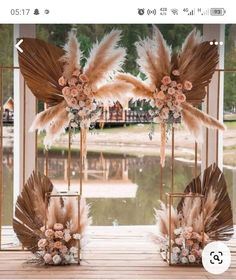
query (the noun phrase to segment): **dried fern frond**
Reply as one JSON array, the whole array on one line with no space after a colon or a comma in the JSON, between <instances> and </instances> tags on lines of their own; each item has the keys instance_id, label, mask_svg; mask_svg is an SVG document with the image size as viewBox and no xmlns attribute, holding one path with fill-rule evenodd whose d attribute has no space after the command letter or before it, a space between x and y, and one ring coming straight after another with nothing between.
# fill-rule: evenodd
<instances>
[{"instance_id":1,"label":"dried fern frond","mask_svg":"<svg viewBox=\"0 0 236 280\"><path fill-rule=\"evenodd\" d=\"M186 94L187 101L195 106L199 105L203 100L206 94L205 88L210 82L214 73L219 60L218 47L215 45L211 46L209 41L202 42L199 32L193 30L187 38L182 48L182 51L179 52L179 60L178 67L180 74L179 78L182 83L187 80L191 82L193 86L192 90Z\"/></svg>"},{"instance_id":2,"label":"dried fern frond","mask_svg":"<svg viewBox=\"0 0 236 280\"><path fill-rule=\"evenodd\" d=\"M126 74L120 73L116 75L116 79L120 81L122 81L132 85L133 86L132 93L132 97L134 100L137 99L152 99L153 97L153 95L151 87L141 80L135 77L130 74Z\"/></svg>"},{"instance_id":3,"label":"dried fern frond","mask_svg":"<svg viewBox=\"0 0 236 280\"><path fill-rule=\"evenodd\" d=\"M93 87L100 83L112 76L118 71L120 71L125 59L126 51L123 47L118 47L118 43L121 38L121 31L117 30L112 30L110 33L104 36L100 43L94 44L84 68L84 73L89 77L89 82Z\"/></svg>"},{"instance_id":4,"label":"dried fern frond","mask_svg":"<svg viewBox=\"0 0 236 280\"><path fill-rule=\"evenodd\" d=\"M158 209L154 209L155 213L155 217L158 229L158 236L167 237L169 234L169 209L168 205L167 208L164 203L160 201L160 208L162 209L156 210ZM174 238L174 229L178 228L180 226L179 221L179 219L177 211L171 206L171 238Z\"/></svg>"},{"instance_id":5,"label":"dried fern frond","mask_svg":"<svg viewBox=\"0 0 236 280\"><path fill-rule=\"evenodd\" d=\"M201 175L192 180L192 182L185 188L184 193L196 193L204 195L205 199L204 214L204 219L205 233L209 236L211 240L229 240L232 236L234 232L233 223L233 219L231 202L227 191L227 187L224 176L222 172L217 166L216 164L213 164L204 171L203 177L201 180ZM195 222L195 228L202 223L202 216L199 215ZM182 199L179 203L177 207L178 212L182 212L184 200Z\"/></svg>"},{"instance_id":6,"label":"dried fern frond","mask_svg":"<svg viewBox=\"0 0 236 280\"><path fill-rule=\"evenodd\" d=\"M159 73L160 80L163 76L171 74L170 73L171 69L170 60L171 62L171 49L167 44L163 37L163 36L160 31L156 26L153 26L153 33L154 31L153 40L157 42L158 47L157 52L158 62L157 66L159 69Z\"/></svg>"},{"instance_id":7,"label":"dried fern frond","mask_svg":"<svg viewBox=\"0 0 236 280\"><path fill-rule=\"evenodd\" d=\"M61 92L61 88L58 83L58 79L62 76L63 70L63 64L59 61L60 57L64 55L64 51L62 49L38 39L28 38L24 38L21 46L24 51L22 53L18 51L19 58L19 62L20 70L25 80L27 85L35 96L35 97L51 106L56 105L64 100Z\"/></svg>"},{"instance_id":8,"label":"dried fern frond","mask_svg":"<svg viewBox=\"0 0 236 280\"><path fill-rule=\"evenodd\" d=\"M13 228L16 234L22 245L30 250L35 251L37 250L37 243L43 233L39 229L44 225L46 214L46 205L45 194L52 191L53 186L50 180L45 176L37 172L33 172L29 178L24 186L20 195L18 196L15 209L15 216L13 219Z\"/></svg>"},{"instance_id":9,"label":"dried fern frond","mask_svg":"<svg viewBox=\"0 0 236 280\"><path fill-rule=\"evenodd\" d=\"M72 77L72 73L73 73L75 69L80 69L80 64L81 56L80 45L76 37L76 35L74 32L70 32L68 41L64 48L65 52L65 53L60 59L60 61L64 63L63 66L63 76L68 80Z\"/></svg>"},{"instance_id":10,"label":"dried fern frond","mask_svg":"<svg viewBox=\"0 0 236 280\"><path fill-rule=\"evenodd\" d=\"M132 89L132 86L126 83L119 81L114 81L116 82L111 82L104 85L98 88L94 95L95 95L96 100L101 101L105 104L110 101L114 102L119 101L120 103L124 102L128 100L132 97L131 93Z\"/></svg>"},{"instance_id":11,"label":"dried fern frond","mask_svg":"<svg viewBox=\"0 0 236 280\"><path fill-rule=\"evenodd\" d=\"M225 130L226 128L224 125L214 118L194 107L190 104L186 102L185 102L181 104L181 105L184 110L188 111L189 115L190 113L191 115L205 126L209 128L214 128L222 130Z\"/></svg>"},{"instance_id":12,"label":"dried fern frond","mask_svg":"<svg viewBox=\"0 0 236 280\"><path fill-rule=\"evenodd\" d=\"M50 125L46 127L46 135L44 138L44 146L45 146L47 150L52 144L61 134L65 132L65 130L69 125L70 122L69 113L68 113L65 108L64 111L63 111L55 118L53 120L50 124Z\"/></svg>"},{"instance_id":13,"label":"dried fern frond","mask_svg":"<svg viewBox=\"0 0 236 280\"><path fill-rule=\"evenodd\" d=\"M157 54L157 47L158 49L157 43L150 39L151 38L146 38L148 39L138 41L135 45L136 45L136 48L138 56L137 63L140 67L140 71L146 75L152 87L156 87L157 86L160 79L159 71L157 63L158 59Z\"/></svg>"},{"instance_id":14,"label":"dried fern frond","mask_svg":"<svg viewBox=\"0 0 236 280\"><path fill-rule=\"evenodd\" d=\"M201 139L202 133L202 129L201 122L199 122L198 118L197 118L186 110L184 108L181 112L181 114L182 120L184 125L187 129L194 137L196 141L200 142L202 138Z\"/></svg>"},{"instance_id":15,"label":"dried fern frond","mask_svg":"<svg viewBox=\"0 0 236 280\"><path fill-rule=\"evenodd\" d=\"M31 132L35 131L33 130L38 130L39 132L45 129L52 123L54 119L58 118L59 115L65 110L66 106L67 106L65 101L62 102L41 112L37 114L29 130Z\"/></svg>"}]
</instances>

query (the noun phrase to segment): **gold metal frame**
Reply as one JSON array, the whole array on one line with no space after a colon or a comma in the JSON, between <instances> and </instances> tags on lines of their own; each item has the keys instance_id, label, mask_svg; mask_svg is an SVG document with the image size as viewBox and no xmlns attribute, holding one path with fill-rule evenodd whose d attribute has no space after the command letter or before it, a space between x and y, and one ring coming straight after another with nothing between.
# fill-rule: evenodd
<instances>
[{"instance_id":1,"label":"gold metal frame","mask_svg":"<svg viewBox=\"0 0 236 280\"><path fill-rule=\"evenodd\" d=\"M201 207L203 211L204 207L204 195L201 194L177 192L172 192L174 193L166 193L166 207L168 207L169 221L169 226L168 230L170 234L172 232L171 221L171 209L173 206L173 201L175 198L179 198L182 199L188 197L194 198L199 197L201 200ZM200 264L174 264L171 262L171 258L172 244L171 235L169 234L168 240L169 242L168 247L169 245L168 252L168 256L166 253L166 259L167 263L171 266L203 266ZM202 238L203 248L205 244L204 235L205 230L204 225L204 211L201 212L203 213L202 218L202 226L203 230L202 234Z\"/></svg>"},{"instance_id":2,"label":"gold metal frame","mask_svg":"<svg viewBox=\"0 0 236 280\"><path fill-rule=\"evenodd\" d=\"M50 203L50 198L56 197L60 198L67 197L72 197L77 198L78 204L78 217L79 233L81 236L80 221L80 201L81 197L79 193L74 193L74 194L66 192L58 192L57 194L53 194L49 192L48 191L45 195L45 201L46 201L45 205L46 211L48 207L48 203ZM81 246L80 241L79 239L77 243L78 251L78 258L77 262L80 266L81 256ZM47 217L46 215L45 224L45 229L47 229ZM47 211L46 212L47 214Z\"/></svg>"},{"instance_id":3,"label":"gold metal frame","mask_svg":"<svg viewBox=\"0 0 236 280\"><path fill-rule=\"evenodd\" d=\"M10 66L8 67L0 67L0 127L0 251L3 250L1 244L2 246L2 219L3 211L2 207L3 197L3 165L2 161L3 155L3 145L2 141L3 133L3 120L2 116L3 98L2 83L3 85L3 72L7 69L12 71L19 70L19 67ZM83 184L83 169L82 146L82 134L80 131L80 169L79 190L80 196L82 196ZM171 173L171 190L174 191L174 162L175 158L174 149L174 130L172 130L172 145L171 150L172 148L171 165L172 168ZM69 131L68 140L68 171L67 175L68 181L68 190L70 190L71 180L69 171L71 163L71 136ZM216 72L218 72L218 85L217 100L217 104L219 104L220 82L219 78L221 73L232 72L236 72L236 69L217 69ZM47 177L49 174L49 162L50 154L46 149L45 154L45 166L44 171ZM164 171L162 167L160 167L160 197L163 198L163 171ZM195 142L195 150L194 171L195 177L198 173L197 168L197 162L198 146ZM207 145L206 148L206 166L208 166L208 130L207 129L206 138ZM38 161L38 155L36 151L35 162L36 169L37 169ZM216 158L218 162L218 148L216 152ZM36 136L35 146L37 149L37 138ZM24 138L26 137L26 131L23 132ZM216 115L219 117L219 108ZM27 89L24 83L24 91ZM209 87L207 90L207 96L209 93ZM25 91L24 93L24 103L25 101ZM208 102L208 98L206 96L206 102ZM24 124L25 122L25 113L24 115ZM209 110L209 102L207 106ZM23 171L25 175L25 170L23 170ZM7 249L8 251L13 249Z\"/></svg>"}]
</instances>

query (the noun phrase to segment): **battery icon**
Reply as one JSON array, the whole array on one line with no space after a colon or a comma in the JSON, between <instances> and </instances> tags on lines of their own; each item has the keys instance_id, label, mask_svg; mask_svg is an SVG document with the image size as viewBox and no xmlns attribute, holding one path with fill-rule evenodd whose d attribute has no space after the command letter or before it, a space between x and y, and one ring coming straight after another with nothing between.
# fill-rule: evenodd
<instances>
[{"instance_id":1,"label":"battery icon","mask_svg":"<svg viewBox=\"0 0 236 280\"><path fill-rule=\"evenodd\" d=\"M211 8L210 11L210 15L213 16L223 16L226 12L227 11L223 8Z\"/></svg>"}]
</instances>

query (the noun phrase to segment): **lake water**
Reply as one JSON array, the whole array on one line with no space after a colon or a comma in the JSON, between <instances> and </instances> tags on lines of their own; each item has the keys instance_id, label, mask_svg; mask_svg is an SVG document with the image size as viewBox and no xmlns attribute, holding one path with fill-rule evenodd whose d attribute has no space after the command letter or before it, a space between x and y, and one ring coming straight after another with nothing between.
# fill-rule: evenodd
<instances>
[{"instance_id":1,"label":"lake water","mask_svg":"<svg viewBox=\"0 0 236 280\"><path fill-rule=\"evenodd\" d=\"M93 225L150 225L154 223L153 209L158 207L160 199L165 199L165 193L170 191L171 181L170 159L167 158L166 166L163 172L163 188L160 187L160 179L159 156L132 156L123 153L119 154L93 152L89 152L87 157L83 179L83 193L87 199L91 206L91 214L93 218ZM13 210L13 155L12 148L6 148L4 151L3 172L4 176L3 211L3 225L11 225ZM49 177L57 187L59 189L63 189L67 184L67 155L65 151L60 151L56 152L50 152L49 165ZM174 191L183 191L185 187L194 177L194 163L175 160L175 186ZM228 168L224 168L224 172L228 186L230 196L234 205L234 222L236 215L236 191L233 192L233 184L235 185L236 176L233 170ZM72 153L71 168L71 184L74 189L79 188L79 153ZM43 173L45 166L45 157L43 152L39 152L38 159L38 168Z\"/></svg>"}]
</instances>

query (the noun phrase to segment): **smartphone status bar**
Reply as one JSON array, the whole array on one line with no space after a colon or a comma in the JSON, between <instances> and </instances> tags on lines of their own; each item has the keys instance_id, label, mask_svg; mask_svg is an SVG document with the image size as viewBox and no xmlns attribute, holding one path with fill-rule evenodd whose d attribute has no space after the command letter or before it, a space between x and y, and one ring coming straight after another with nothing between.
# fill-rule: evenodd
<instances>
[{"instance_id":1,"label":"smartphone status bar","mask_svg":"<svg viewBox=\"0 0 236 280\"><path fill-rule=\"evenodd\" d=\"M236 23L236 19L234 12L233 2L227 3L223 3L215 0L211 7L208 1L205 5L201 6L202 1L198 1L199 6L194 7L186 4L186 6L180 6L179 4L171 5L171 1L164 5L156 4L155 1L130 1L122 2L122 0L118 2L110 1L108 2L103 0L95 1L88 0L82 3L84 4L79 3L70 5L53 5L52 3L43 1L35 4L35 2L31 2L26 6L21 6L21 1L17 6L16 4L12 5L7 4L2 7L0 11L0 23L71 23L108 23L192 23ZM181 0L181 5L183 4Z\"/></svg>"}]
</instances>

